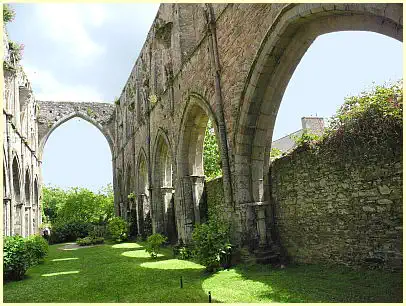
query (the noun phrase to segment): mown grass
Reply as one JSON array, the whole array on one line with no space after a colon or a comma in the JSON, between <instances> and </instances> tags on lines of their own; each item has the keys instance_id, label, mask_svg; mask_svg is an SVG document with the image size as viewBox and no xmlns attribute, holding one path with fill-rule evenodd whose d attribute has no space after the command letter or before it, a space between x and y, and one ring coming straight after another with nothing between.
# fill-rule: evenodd
<instances>
[{"instance_id":1,"label":"mown grass","mask_svg":"<svg viewBox=\"0 0 406 306\"><path fill-rule=\"evenodd\" d=\"M402 274L376 271L352 271L346 268L336 267L325 267L313 265L291 266L284 269L276 269L266 265L257 265L249 267L240 266L212 274L206 273L203 267L193 262L173 259L171 248L163 248L158 258L150 259L144 251L142 244L129 243L117 245L105 245L69 250L60 250L61 245L50 246L50 253L44 264L33 267L28 270L26 278L22 281L5 283L3 287L3 302L179 302L208 302L208 290L212 295L212 302L402 302ZM183 288L180 288L180 276L183 280Z\"/></svg>"}]
</instances>

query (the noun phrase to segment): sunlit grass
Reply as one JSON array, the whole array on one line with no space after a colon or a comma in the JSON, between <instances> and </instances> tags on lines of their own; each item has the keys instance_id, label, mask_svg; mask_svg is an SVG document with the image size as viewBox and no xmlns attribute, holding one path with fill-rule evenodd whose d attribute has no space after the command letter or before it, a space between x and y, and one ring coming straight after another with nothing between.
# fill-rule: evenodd
<instances>
[{"instance_id":1,"label":"sunlit grass","mask_svg":"<svg viewBox=\"0 0 406 306\"><path fill-rule=\"evenodd\" d=\"M234 269L222 271L215 274L211 277L202 282L202 287L206 292L211 291L212 298L220 302L232 303L245 302L272 302L272 299L263 299L259 298L261 295L272 292L272 288L262 282L246 279Z\"/></svg>"},{"instance_id":2,"label":"sunlit grass","mask_svg":"<svg viewBox=\"0 0 406 306\"><path fill-rule=\"evenodd\" d=\"M74 258L61 258L50 260L53 262L64 261L73 260L77 260L80 258L76 257Z\"/></svg>"},{"instance_id":3,"label":"sunlit grass","mask_svg":"<svg viewBox=\"0 0 406 306\"><path fill-rule=\"evenodd\" d=\"M172 270L183 269L200 269L200 270L204 269L204 266L197 264L193 262L189 261L174 259L168 259L170 260L165 260L153 262L146 262L141 264L140 266L142 267L156 269Z\"/></svg>"},{"instance_id":4,"label":"sunlit grass","mask_svg":"<svg viewBox=\"0 0 406 306\"><path fill-rule=\"evenodd\" d=\"M107 244L92 248L79 248L75 250L75 257L68 257L66 251L59 249L65 245L52 245L45 262L29 269L26 278L21 281L5 283L3 287L3 299L5 303L89 303L145 303L149 302L162 303L208 303L208 291L211 291L212 302L305 302L309 303L322 302L402 302L402 273L394 273L378 271L354 271L345 267L325 267L313 265L289 266L285 269L275 269L268 265L255 265L249 268L241 265L209 275L201 266L190 261L173 259L172 248L161 248L160 252L161 258L153 259L143 250L123 250L128 247L138 245L144 248L144 243L138 244L122 244L127 247L113 247ZM183 282L183 288L180 288L180 277ZM131 256L123 256L124 253Z\"/></svg>"},{"instance_id":5,"label":"sunlit grass","mask_svg":"<svg viewBox=\"0 0 406 306\"><path fill-rule=\"evenodd\" d=\"M69 274L75 274L80 272L78 271L65 271L61 272L58 272L46 274L42 274L41 276L49 277L50 276L64 275Z\"/></svg>"},{"instance_id":6,"label":"sunlit grass","mask_svg":"<svg viewBox=\"0 0 406 306\"><path fill-rule=\"evenodd\" d=\"M144 250L137 250L135 251L127 251L122 253L121 255L128 257L139 258L151 258L150 254ZM157 254L157 257L162 257L165 255L161 254Z\"/></svg>"},{"instance_id":7,"label":"sunlit grass","mask_svg":"<svg viewBox=\"0 0 406 306\"><path fill-rule=\"evenodd\" d=\"M117 248L121 249L124 248L128 249L135 248L142 248L144 247L137 243L123 243L119 244L116 244L111 247L113 248Z\"/></svg>"}]
</instances>

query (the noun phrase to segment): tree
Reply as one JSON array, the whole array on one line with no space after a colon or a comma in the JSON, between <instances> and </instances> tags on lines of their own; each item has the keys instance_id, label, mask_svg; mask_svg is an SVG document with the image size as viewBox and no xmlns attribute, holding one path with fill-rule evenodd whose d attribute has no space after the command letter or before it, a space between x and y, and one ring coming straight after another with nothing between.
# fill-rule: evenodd
<instances>
[{"instance_id":1,"label":"tree","mask_svg":"<svg viewBox=\"0 0 406 306\"><path fill-rule=\"evenodd\" d=\"M210 179L217 177L222 175L221 160L219 150L215 133L212 124L211 120L209 120L206 128L203 149L204 175Z\"/></svg>"}]
</instances>

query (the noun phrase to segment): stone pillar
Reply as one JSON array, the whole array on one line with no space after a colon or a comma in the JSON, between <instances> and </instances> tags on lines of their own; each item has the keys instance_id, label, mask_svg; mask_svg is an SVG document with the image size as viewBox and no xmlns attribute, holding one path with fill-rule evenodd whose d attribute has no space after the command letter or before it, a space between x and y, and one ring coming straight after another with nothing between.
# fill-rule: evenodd
<instances>
[{"instance_id":1,"label":"stone pillar","mask_svg":"<svg viewBox=\"0 0 406 306\"><path fill-rule=\"evenodd\" d=\"M192 187L193 200L193 204L195 220L195 224L200 224L201 222L200 206L204 189L204 186L205 176L190 176Z\"/></svg>"},{"instance_id":2,"label":"stone pillar","mask_svg":"<svg viewBox=\"0 0 406 306\"><path fill-rule=\"evenodd\" d=\"M259 242L260 246L264 246L267 244L266 233L265 211L265 208L262 206L258 206L257 217L257 226L259 237Z\"/></svg>"},{"instance_id":3,"label":"stone pillar","mask_svg":"<svg viewBox=\"0 0 406 306\"><path fill-rule=\"evenodd\" d=\"M4 198L3 201L3 221L4 219L3 226L4 224L3 232L4 236L9 236L13 233L11 233L10 219L10 209L11 199L9 198ZM5 168L4 171L6 170Z\"/></svg>"},{"instance_id":4,"label":"stone pillar","mask_svg":"<svg viewBox=\"0 0 406 306\"><path fill-rule=\"evenodd\" d=\"M192 183L190 177L186 176L181 179L182 197L181 202L182 200L182 205L184 225L184 232L182 236L184 237L183 242L186 243L190 242L194 224L195 223L194 204L192 187Z\"/></svg>"}]
</instances>

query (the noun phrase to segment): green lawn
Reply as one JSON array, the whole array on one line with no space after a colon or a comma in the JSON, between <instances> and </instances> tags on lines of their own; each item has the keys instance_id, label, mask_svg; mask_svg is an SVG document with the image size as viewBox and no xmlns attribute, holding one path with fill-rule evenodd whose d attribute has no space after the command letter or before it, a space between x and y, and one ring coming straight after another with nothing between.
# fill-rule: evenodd
<instances>
[{"instance_id":1,"label":"green lawn","mask_svg":"<svg viewBox=\"0 0 406 306\"><path fill-rule=\"evenodd\" d=\"M44 264L33 267L28 270L26 278L22 281L6 283L3 287L4 302L208 302L208 291L211 291L213 302L390 302L402 302L402 274L373 271L356 272L345 268L323 267L314 265L292 266L285 269L275 269L265 265L257 265L249 267L240 266L213 274L205 273L203 267L190 261L177 260L173 258L171 249L163 249L158 259L151 259L145 252L141 244L130 243L115 245L104 245L87 248L60 250L63 245L50 245L50 253ZM180 277L183 277L183 289L180 288Z\"/></svg>"}]
</instances>

